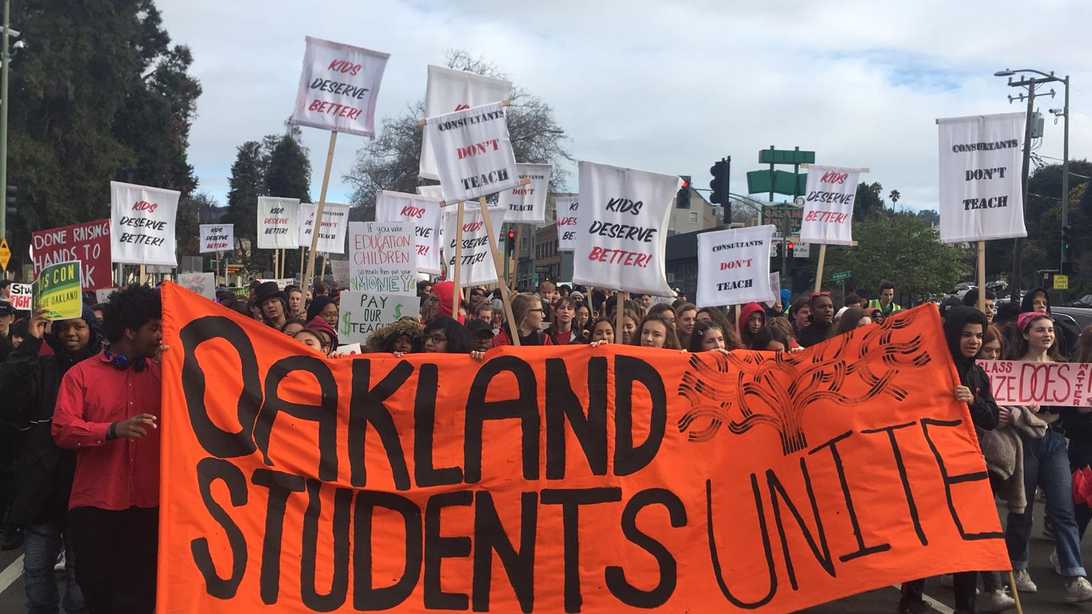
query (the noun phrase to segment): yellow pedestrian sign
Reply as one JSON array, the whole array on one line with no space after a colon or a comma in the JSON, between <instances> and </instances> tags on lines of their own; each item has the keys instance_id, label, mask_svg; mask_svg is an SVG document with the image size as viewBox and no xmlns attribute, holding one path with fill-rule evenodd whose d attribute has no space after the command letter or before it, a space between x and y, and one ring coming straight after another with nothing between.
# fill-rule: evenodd
<instances>
[{"instance_id":1,"label":"yellow pedestrian sign","mask_svg":"<svg viewBox=\"0 0 1092 614\"><path fill-rule=\"evenodd\" d=\"M1068 275L1062 274L1053 274L1053 290L1069 290L1069 282Z\"/></svg>"},{"instance_id":2,"label":"yellow pedestrian sign","mask_svg":"<svg viewBox=\"0 0 1092 614\"><path fill-rule=\"evenodd\" d=\"M6 272L11 256L11 252L5 238L4 240L0 240L0 267Z\"/></svg>"}]
</instances>

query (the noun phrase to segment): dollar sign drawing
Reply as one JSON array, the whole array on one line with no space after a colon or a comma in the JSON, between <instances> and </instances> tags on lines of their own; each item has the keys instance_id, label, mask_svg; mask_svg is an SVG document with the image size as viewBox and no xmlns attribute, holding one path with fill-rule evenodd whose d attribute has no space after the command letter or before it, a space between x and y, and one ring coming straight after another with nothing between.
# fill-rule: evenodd
<instances>
[{"instance_id":1,"label":"dollar sign drawing","mask_svg":"<svg viewBox=\"0 0 1092 614\"><path fill-rule=\"evenodd\" d=\"M401 310L401 305L399 304L395 306L395 313L396 319L400 319L402 317Z\"/></svg>"}]
</instances>

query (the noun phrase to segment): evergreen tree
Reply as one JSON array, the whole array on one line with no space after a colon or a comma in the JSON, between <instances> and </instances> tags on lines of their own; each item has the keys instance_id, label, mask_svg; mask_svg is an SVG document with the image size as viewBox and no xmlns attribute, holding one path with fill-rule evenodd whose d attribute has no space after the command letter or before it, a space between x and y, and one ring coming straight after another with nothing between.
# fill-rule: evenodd
<instances>
[{"instance_id":1,"label":"evergreen tree","mask_svg":"<svg viewBox=\"0 0 1092 614\"><path fill-rule=\"evenodd\" d=\"M236 239L250 239L253 248L256 240L257 216L257 197L265 194L265 165L263 161L261 144L256 141L247 141L238 147L236 159L231 168L231 175L229 179L228 209L223 222L234 224L234 231Z\"/></svg>"},{"instance_id":2,"label":"evergreen tree","mask_svg":"<svg viewBox=\"0 0 1092 614\"><path fill-rule=\"evenodd\" d=\"M309 190L311 179L311 168L307 150L300 143L300 129L292 125L287 133L274 138L265 171L265 193L269 195L290 198L297 198L304 202L311 202ZM272 137L266 137L267 141Z\"/></svg>"}]
</instances>

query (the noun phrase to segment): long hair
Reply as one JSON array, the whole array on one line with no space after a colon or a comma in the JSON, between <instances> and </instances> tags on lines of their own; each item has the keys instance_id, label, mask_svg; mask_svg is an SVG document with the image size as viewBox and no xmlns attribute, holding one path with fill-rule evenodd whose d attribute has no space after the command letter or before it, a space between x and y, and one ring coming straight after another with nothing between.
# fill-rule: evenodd
<instances>
[{"instance_id":1,"label":"long hair","mask_svg":"<svg viewBox=\"0 0 1092 614\"><path fill-rule=\"evenodd\" d=\"M1004 354L1005 358L1009 360L1020 360L1026 355L1029 349L1029 345L1028 341L1024 336L1027 328L1040 320L1046 319L1053 324L1053 320L1048 313L1044 313L1032 319L1026 323L1024 329L1020 329L1014 324L1014 333L1011 337L1012 342L1008 346ZM1047 351L1047 355L1052 361L1059 362L1065 361L1058 348L1059 343L1060 331L1056 328L1054 341Z\"/></svg>"},{"instance_id":2,"label":"long hair","mask_svg":"<svg viewBox=\"0 0 1092 614\"><path fill-rule=\"evenodd\" d=\"M691 352L698 352L705 351L702 347L702 341L705 334L711 330L720 330L724 338L725 346L725 350L733 350L742 347L740 340L733 329L725 329L723 325L716 321L700 321L696 323L688 344L687 350Z\"/></svg>"},{"instance_id":3,"label":"long hair","mask_svg":"<svg viewBox=\"0 0 1092 614\"><path fill-rule=\"evenodd\" d=\"M850 331L857 327L860 320L866 315L863 309L854 307L845 310L835 326L834 335L842 334Z\"/></svg>"},{"instance_id":4,"label":"long hair","mask_svg":"<svg viewBox=\"0 0 1092 614\"><path fill-rule=\"evenodd\" d=\"M1088 363L1092 362L1092 326L1088 326L1083 329L1079 339L1078 348L1078 356L1077 361L1083 363Z\"/></svg>"},{"instance_id":5,"label":"long hair","mask_svg":"<svg viewBox=\"0 0 1092 614\"><path fill-rule=\"evenodd\" d=\"M449 316L440 315L435 317L427 323L422 333L422 337L427 338L434 331L443 331L446 338L446 353L469 353L473 348L472 338L465 326Z\"/></svg>"},{"instance_id":6,"label":"long hair","mask_svg":"<svg viewBox=\"0 0 1092 614\"><path fill-rule=\"evenodd\" d=\"M634 336L631 340L631 345L640 346L644 328L647 323L652 322L659 322L666 328L663 349L674 349L681 350L682 347L674 327L666 319L661 316L650 313L640 323L637 328Z\"/></svg>"},{"instance_id":7,"label":"long hair","mask_svg":"<svg viewBox=\"0 0 1092 614\"><path fill-rule=\"evenodd\" d=\"M580 335L580 330L576 323L576 317L575 313L579 303L569 295L558 299L553 304L553 317L547 332L552 336L559 332L556 311L561 305L568 305L573 309L574 313L571 323L571 329L579 339Z\"/></svg>"},{"instance_id":8,"label":"long hair","mask_svg":"<svg viewBox=\"0 0 1092 614\"><path fill-rule=\"evenodd\" d=\"M545 305L541 298L533 294L525 293L519 293L511 301L511 307L516 326L520 327L531 309L534 303L538 303L545 309Z\"/></svg>"}]
</instances>

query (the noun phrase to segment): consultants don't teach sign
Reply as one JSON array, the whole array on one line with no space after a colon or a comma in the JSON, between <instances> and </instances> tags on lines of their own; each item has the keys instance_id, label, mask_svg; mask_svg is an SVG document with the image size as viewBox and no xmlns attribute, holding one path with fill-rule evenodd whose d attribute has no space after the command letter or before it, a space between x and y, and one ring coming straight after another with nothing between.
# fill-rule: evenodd
<instances>
[{"instance_id":1,"label":"consultants don't teach sign","mask_svg":"<svg viewBox=\"0 0 1092 614\"><path fill-rule=\"evenodd\" d=\"M505 612L624 612L658 608L666 612L790 611L906 580L965 570L1009 568L1007 553L968 408L952 398L957 380L933 306L909 310L798 353L688 353L617 345L494 349L481 362L455 354L369 354L332 360L252 320L167 283L164 287L163 450L158 601L161 611L207 613L389 610L419 612L448 609Z\"/></svg>"}]
</instances>

